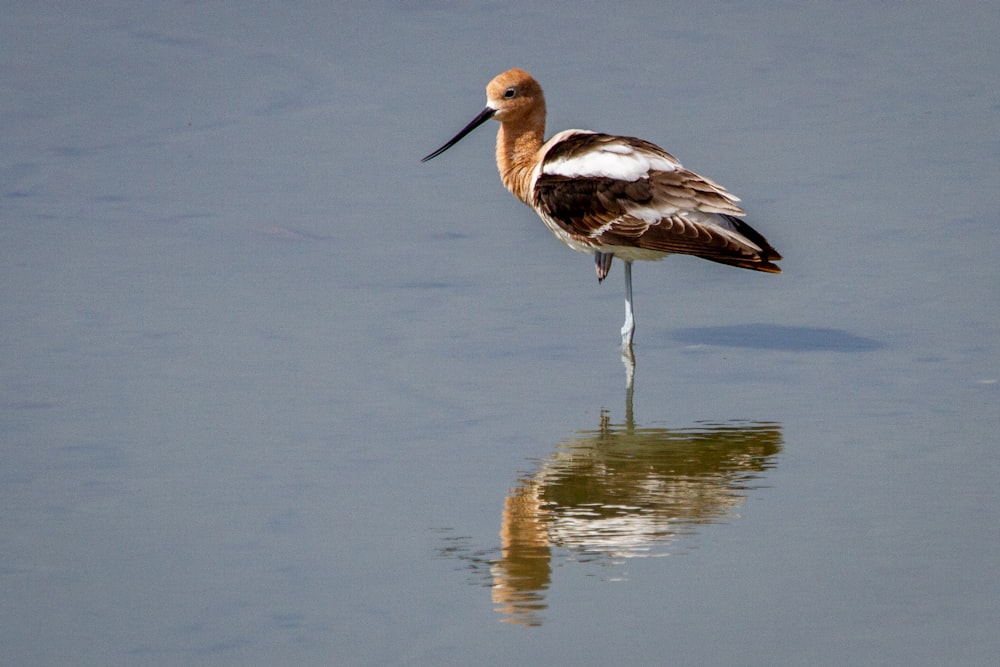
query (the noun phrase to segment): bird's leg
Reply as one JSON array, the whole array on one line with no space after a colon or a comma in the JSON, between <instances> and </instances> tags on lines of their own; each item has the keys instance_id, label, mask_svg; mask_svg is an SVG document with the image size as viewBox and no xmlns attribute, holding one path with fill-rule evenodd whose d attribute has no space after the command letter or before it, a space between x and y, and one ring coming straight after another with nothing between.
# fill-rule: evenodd
<instances>
[{"instance_id":1,"label":"bird's leg","mask_svg":"<svg viewBox=\"0 0 1000 667\"><path fill-rule=\"evenodd\" d=\"M595 252L595 267L599 282L603 281L609 272L614 256L615 255L607 253Z\"/></svg>"},{"instance_id":2,"label":"bird's leg","mask_svg":"<svg viewBox=\"0 0 1000 667\"><path fill-rule=\"evenodd\" d=\"M625 310L626 316L625 321L621 330L623 347L631 347L635 329L635 325L633 312L632 279L631 277L632 261L624 261L625 279Z\"/></svg>"},{"instance_id":3,"label":"bird's leg","mask_svg":"<svg viewBox=\"0 0 1000 667\"><path fill-rule=\"evenodd\" d=\"M626 421L631 426L633 422L632 415L632 410L634 390L634 380L636 364L633 350L631 346L623 346L621 356L622 361L626 371Z\"/></svg>"}]
</instances>

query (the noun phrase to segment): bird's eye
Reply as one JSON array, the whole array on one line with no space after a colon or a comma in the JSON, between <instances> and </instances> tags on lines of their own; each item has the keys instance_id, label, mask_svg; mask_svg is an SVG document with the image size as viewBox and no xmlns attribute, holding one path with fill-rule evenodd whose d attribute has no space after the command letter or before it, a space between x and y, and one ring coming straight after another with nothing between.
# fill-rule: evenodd
<instances>
[{"instance_id":1,"label":"bird's eye","mask_svg":"<svg viewBox=\"0 0 1000 667\"><path fill-rule=\"evenodd\" d=\"M504 98L507 99L511 99L515 97L516 93L516 91L514 87L509 87L504 93Z\"/></svg>"}]
</instances>

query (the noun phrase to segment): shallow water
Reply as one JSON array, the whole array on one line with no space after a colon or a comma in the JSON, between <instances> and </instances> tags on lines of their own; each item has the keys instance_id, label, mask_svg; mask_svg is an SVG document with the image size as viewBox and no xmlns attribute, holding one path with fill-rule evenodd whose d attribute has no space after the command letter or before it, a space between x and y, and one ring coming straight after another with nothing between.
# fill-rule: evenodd
<instances>
[{"instance_id":1,"label":"shallow water","mask_svg":"<svg viewBox=\"0 0 1000 667\"><path fill-rule=\"evenodd\" d=\"M617 10L563 3L483 5L369 3L357 8L187 5L184 12L150 3L79 3L55 13L38 4L10 10L0 29L0 195L0 636L9 664L649 664L991 664L999 649L1000 587L996 573L1000 406L998 57L991 45L1000 13L994 3L806 6L637 4ZM580 127L647 137L740 196L752 222L785 255L783 276L755 274L684 257L634 267L637 328L633 385L616 344L623 311L620 268L598 286L590 259L567 250L497 182L489 125L431 163L418 162L482 109L484 83L511 65L529 69L546 88L551 131Z\"/></svg>"}]
</instances>

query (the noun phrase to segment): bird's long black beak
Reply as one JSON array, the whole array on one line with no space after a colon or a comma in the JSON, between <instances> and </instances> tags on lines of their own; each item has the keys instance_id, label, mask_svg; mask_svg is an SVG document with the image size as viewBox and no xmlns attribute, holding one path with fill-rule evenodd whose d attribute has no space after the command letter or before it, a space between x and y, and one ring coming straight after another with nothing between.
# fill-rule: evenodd
<instances>
[{"instance_id":1,"label":"bird's long black beak","mask_svg":"<svg viewBox=\"0 0 1000 667\"><path fill-rule=\"evenodd\" d=\"M421 162L425 162L430 160L444 152L457 143L476 128L490 119L496 114L497 110L486 107L481 113L444 145L430 154L422 158Z\"/></svg>"}]
</instances>

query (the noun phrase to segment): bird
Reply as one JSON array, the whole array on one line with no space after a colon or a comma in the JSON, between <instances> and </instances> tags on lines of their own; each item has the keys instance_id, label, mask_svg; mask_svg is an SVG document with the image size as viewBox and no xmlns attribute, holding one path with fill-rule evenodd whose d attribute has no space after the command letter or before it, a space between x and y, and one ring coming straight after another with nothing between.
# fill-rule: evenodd
<instances>
[{"instance_id":1,"label":"bird","mask_svg":"<svg viewBox=\"0 0 1000 667\"><path fill-rule=\"evenodd\" d=\"M496 162L503 186L519 200L534 210L552 233L573 250L593 255L599 283L605 279L616 256L624 263L626 316L621 332L622 347L631 350L635 331L631 264L637 260L658 260L672 254L686 254L741 268L770 273L782 273L774 262L783 259L765 237L741 219L746 215L737 198L719 184L683 167L675 157L653 143L637 138L576 129L561 131L545 141L546 105L541 85L526 71L514 67L494 77L486 87L487 106L449 141L420 160L424 163L440 155L491 118L500 122L496 140Z\"/></svg>"}]
</instances>

